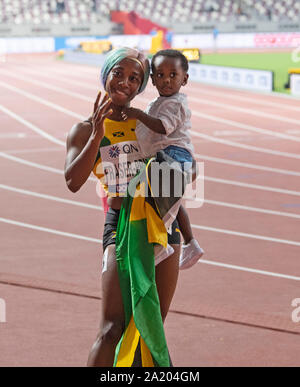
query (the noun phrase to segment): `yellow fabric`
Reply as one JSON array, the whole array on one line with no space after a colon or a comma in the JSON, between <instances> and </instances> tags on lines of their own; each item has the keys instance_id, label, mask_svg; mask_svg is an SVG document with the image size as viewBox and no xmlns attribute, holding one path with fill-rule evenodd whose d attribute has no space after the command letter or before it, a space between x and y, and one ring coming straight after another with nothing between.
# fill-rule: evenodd
<instances>
[{"instance_id":1,"label":"yellow fabric","mask_svg":"<svg viewBox=\"0 0 300 387\"><path fill-rule=\"evenodd\" d=\"M152 356L146 344L142 338L140 338L141 353L142 363L142 367L154 367Z\"/></svg>"},{"instance_id":2,"label":"yellow fabric","mask_svg":"<svg viewBox=\"0 0 300 387\"><path fill-rule=\"evenodd\" d=\"M145 204L145 183L142 183L138 185L134 198L132 202L132 208L130 214L130 221L137 221L143 219L145 219L146 216L144 204Z\"/></svg>"},{"instance_id":3,"label":"yellow fabric","mask_svg":"<svg viewBox=\"0 0 300 387\"><path fill-rule=\"evenodd\" d=\"M157 214L151 205L146 202L146 207L147 227L148 239L149 243L157 243L165 247L166 249L167 245L167 239L168 241L167 232L164 223L160 217Z\"/></svg>"},{"instance_id":4,"label":"yellow fabric","mask_svg":"<svg viewBox=\"0 0 300 387\"><path fill-rule=\"evenodd\" d=\"M116 367L131 367L133 362L136 349L139 341L140 335L135 325L135 323L132 317L128 326L125 332L124 336L119 352L118 356L118 360L116 364Z\"/></svg>"}]
</instances>

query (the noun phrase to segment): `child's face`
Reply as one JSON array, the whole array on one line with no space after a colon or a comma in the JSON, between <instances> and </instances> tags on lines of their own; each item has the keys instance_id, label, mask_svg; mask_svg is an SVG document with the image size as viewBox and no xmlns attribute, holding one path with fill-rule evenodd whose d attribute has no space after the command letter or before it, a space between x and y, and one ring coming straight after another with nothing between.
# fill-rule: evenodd
<instances>
[{"instance_id":1,"label":"child's face","mask_svg":"<svg viewBox=\"0 0 300 387\"><path fill-rule=\"evenodd\" d=\"M154 70L152 76L152 80L153 84L157 89L161 97L162 96L169 97L179 92L180 88L186 84L188 79L188 75L183 69L181 63L180 58L172 58L163 56L159 56L155 58L154 66Z\"/></svg>"},{"instance_id":2,"label":"child's face","mask_svg":"<svg viewBox=\"0 0 300 387\"><path fill-rule=\"evenodd\" d=\"M125 58L113 67L111 71L108 76L106 83L106 90L111 98L113 103L118 106L125 106L137 95L143 79L144 74L142 69L138 63L132 60Z\"/></svg>"}]
</instances>

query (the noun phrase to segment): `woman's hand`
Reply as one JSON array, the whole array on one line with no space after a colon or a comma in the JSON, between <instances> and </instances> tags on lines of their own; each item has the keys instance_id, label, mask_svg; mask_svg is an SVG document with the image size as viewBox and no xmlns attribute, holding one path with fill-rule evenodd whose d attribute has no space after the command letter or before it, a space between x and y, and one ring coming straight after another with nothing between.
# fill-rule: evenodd
<instances>
[{"instance_id":1,"label":"woman's hand","mask_svg":"<svg viewBox=\"0 0 300 387\"><path fill-rule=\"evenodd\" d=\"M96 100L94 104L94 109L92 117L92 124L93 130L92 134L93 138L98 137L103 138L104 134L104 128L103 123L105 119L111 115L113 111L110 107L110 106L112 102L107 93L105 95L99 105L99 101L101 96L101 92L99 92L97 96Z\"/></svg>"}]
</instances>

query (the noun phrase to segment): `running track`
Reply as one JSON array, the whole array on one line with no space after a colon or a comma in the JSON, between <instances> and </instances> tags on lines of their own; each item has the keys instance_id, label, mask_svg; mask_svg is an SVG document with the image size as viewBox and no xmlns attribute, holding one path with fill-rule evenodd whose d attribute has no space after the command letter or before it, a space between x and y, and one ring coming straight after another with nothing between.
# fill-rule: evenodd
<instances>
[{"instance_id":1,"label":"running track","mask_svg":"<svg viewBox=\"0 0 300 387\"><path fill-rule=\"evenodd\" d=\"M300 297L300 231L300 100L282 96L258 94L191 83L184 90L188 94L192 113L193 139L198 161L203 161L205 170L205 202L203 207L189 211L194 233L206 252L202 260L190 270L181 272L176 292L166 324L166 334L174 364L178 366L300 366L300 350L299 344L300 322L292 322L292 300ZM103 214L93 178L75 195L67 190L63 176L66 134L72 125L90 114L99 86L99 69L57 61L52 55L11 55L0 67L1 163L1 215L0 297L6 302L6 323L0 323L0 366L85 366L89 350L98 329L101 299L100 282L101 248L100 240L103 228ZM146 92L135 100L136 107L144 108L149 100L157 95L150 85Z\"/></svg>"}]
</instances>

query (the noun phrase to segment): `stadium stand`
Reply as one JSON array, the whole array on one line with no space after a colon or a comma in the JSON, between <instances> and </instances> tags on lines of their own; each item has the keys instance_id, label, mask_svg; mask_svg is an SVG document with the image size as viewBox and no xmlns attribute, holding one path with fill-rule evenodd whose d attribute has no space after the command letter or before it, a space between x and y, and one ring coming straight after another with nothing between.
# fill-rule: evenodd
<instances>
[{"instance_id":1,"label":"stadium stand","mask_svg":"<svg viewBox=\"0 0 300 387\"><path fill-rule=\"evenodd\" d=\"M22 24L26 23L37 24L49 23L62 24L96 23L99 17L109 17L111 10L128 11L135 11L143 17L158 21L163 25L167 26L172 18L172 22L186 23L190 21L223 23L230 22L247 22L254 20L278 22L279 21L299 21L300 15L300 2L296 0L47 0L1 0L0 5L0 23L9 23Z\"/></svg>"}]
</instances>

